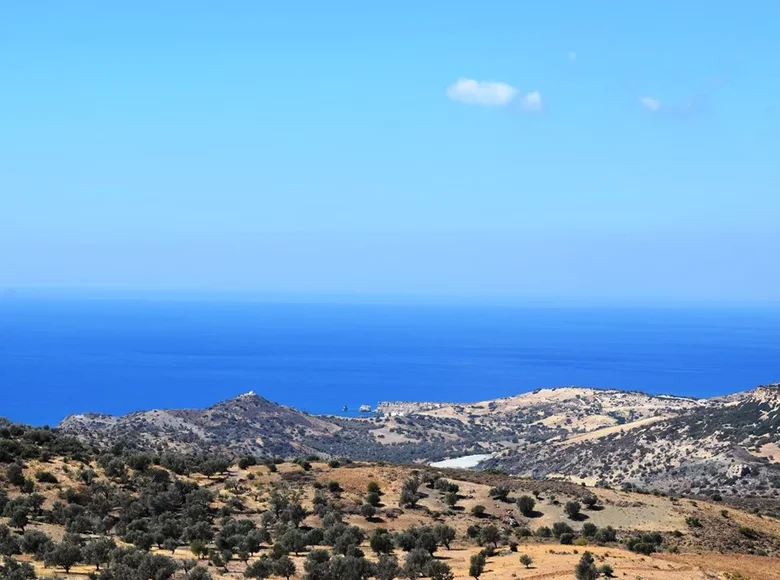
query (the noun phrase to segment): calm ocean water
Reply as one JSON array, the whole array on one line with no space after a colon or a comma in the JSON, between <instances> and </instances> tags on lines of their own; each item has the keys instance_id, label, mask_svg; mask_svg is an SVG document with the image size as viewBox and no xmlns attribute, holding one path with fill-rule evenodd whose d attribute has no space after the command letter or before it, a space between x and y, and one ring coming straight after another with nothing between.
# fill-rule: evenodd
<instances>
[{"instance_id":1,"label":"calm ocean water","mask_svg":"<svg viewBox=\"0 0 780 580\"><path fill-rule=\"evenodd\" d=\"M384 400L445 400L466 401L510 395L543 387L577 384L702 397L728 393L780 380L780 310L737 309L575 309L444 306L304 305L210 302L30 300L0 300L0 415L35 424L55 424L69 413L89 411L120 413L155 407L202 407L252 389L269 399L317 413L339 413L345 403L351 408Z\"/></svg>"}]
</instances>

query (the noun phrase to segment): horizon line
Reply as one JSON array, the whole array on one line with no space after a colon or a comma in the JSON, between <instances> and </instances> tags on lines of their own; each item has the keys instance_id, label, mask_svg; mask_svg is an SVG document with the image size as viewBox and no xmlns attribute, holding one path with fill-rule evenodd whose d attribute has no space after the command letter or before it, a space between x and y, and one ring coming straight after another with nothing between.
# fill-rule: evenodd
<instances>
[{"instance_id":1,"label":"horizon line","mask_svg":"<svg viewBox=\"0 0 780 580\"><path fill-rule=\"evenodd\" d=\"M711 309L715 308L780 309L780 300L763 300L685 297L655 298L636 296L615 297L611 296L548 296L507 294L404 293L278 292L268 292L249 290L120 289L5 287L0 286L0 304L17 301L34 300L64 300L142 302L216 302L251 303L275 305L350 305L465 306L524 307L623 308L630 307Z\"/></svg>"}]
</instances>

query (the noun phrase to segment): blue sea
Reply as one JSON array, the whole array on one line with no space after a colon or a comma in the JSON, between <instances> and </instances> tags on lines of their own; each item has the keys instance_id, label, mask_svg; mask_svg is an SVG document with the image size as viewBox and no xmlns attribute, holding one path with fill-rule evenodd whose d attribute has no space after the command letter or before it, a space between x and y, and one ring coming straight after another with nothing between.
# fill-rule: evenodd
<instances>
[{"instance_id":1,"label":"blue sea","mask_svg":"<svg viewBox=\"0 0 780 580\"><path fill-rule=\"evenodd\" d=\"M200 408L251 390L271 400L316 413L340 413L345 404L351 409L383 400L469 401L511 395L545 387L572 385L627 389L701 397L725 394L780 380L780 309L611 308L549 308L482 306L287 304L205 301L0 299L0 415L31 424L57 424L66 414L90 411L116 414L151 408Z\"/></svg>"}]
</instances>

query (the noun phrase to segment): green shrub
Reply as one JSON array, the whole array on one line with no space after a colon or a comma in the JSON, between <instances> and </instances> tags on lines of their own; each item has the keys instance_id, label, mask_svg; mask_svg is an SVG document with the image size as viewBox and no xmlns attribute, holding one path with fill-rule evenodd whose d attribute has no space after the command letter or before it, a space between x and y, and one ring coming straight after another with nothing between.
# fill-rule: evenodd
<instances>
[{"instance_id":1,"label":"green shrub","mask_svg":"<svg viewBox=\"0 0 780 580\"><path fill-rule=\"evenodd\" d=\"M40 471L35 474L36 480L42 483L48 483L55 484L59 482L55 475L48 471Z\"/></svg>"}]
</instances>

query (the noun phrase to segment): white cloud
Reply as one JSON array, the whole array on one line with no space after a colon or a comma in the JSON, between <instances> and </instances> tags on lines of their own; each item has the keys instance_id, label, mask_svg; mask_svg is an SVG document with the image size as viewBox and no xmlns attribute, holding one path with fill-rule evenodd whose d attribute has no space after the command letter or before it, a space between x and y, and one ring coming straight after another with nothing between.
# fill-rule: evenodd
<instances>
[{"instance_id":1,"label":"white cloud","mask_svg":"<svg viewBox=\"0 0 780 580\"><path fill-rule=\"evenodd\" d=\"M446 94L452 100L468 104L472 104L488 106L504 106L510 103L517 95L519 91L514 87L504 82L480 81L464 78L460 78L454 83L447 87Z\"/></svg>"},{"instance_id":2,"label":"white cloud","mask_svg":"<svg viewBox=\"0 0 780 580\"><path fill-rule=\"evenodd\" d=\"M520 103L522 109L528 112L538 112L542 110L543 104L541 95L539 91L532 91L522 96Z\"/></svg>"},{"instance_id":3,"label":"white cloud","mask_svg":"<svg viewBox=\"0 0 780 580\"><path fill-rule=\"evenodd\" d=\"M640 103L647 109L652 112L657 112L661 109L661 105L660 101L654 98L650 97L644 97L640 99Z\"/></svg>"}]
</instances>

